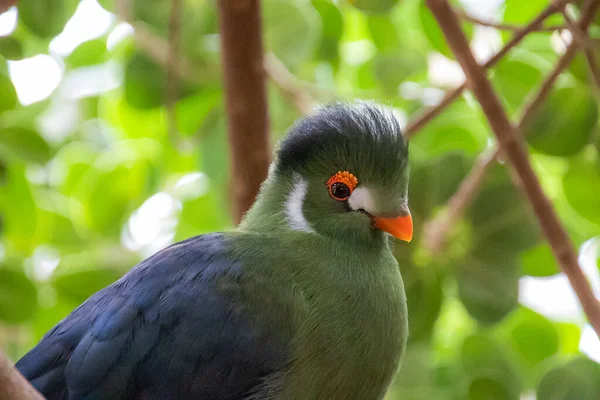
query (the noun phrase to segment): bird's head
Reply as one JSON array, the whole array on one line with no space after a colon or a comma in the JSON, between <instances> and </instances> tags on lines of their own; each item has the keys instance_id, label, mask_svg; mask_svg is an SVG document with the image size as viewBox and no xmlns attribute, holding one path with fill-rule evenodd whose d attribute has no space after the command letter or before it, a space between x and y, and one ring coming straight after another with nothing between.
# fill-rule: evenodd
<instances>
[{"instance_id":1,"label":"bird's head","mask_svg":"<svg viewBox=\"0 0 600 400\"><path fill-rule=\"evenodd\" d=\"M279 193L270 195L279 196L282 204L281 211L289 229L313 232L327 236L345 239L359 239L382 237L386 232L401 240L408 241L412 239L412 221L407 202L408 174L408 143L402 135L398 121L389 109L371 102L341 103L321 108L313 114L298 120L279 144L264 192L270 191L269 181L279 182L274 185ZM268 192L261 195L269 196Z\"/></svg>"}]
</instances>

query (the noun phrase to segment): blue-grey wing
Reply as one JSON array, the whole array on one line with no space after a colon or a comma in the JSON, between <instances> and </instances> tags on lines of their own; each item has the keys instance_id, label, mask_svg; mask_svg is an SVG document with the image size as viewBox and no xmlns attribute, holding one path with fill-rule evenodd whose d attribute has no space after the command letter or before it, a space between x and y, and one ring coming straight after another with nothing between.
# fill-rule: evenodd
<instances>
[{"instance_id":1,"label":"blue-grey wing","mask_svg":"<svg viewBox=\"0 0 600 400\"><path fill-rule=\"evenodd\" d=\"M120 280L92 296L55 327L15 365L47 399L108 399L161 398L238 399L260 386L265 378L281 371L288 362L289 331L276 329L278 324L266 323L264 313L246 301L248 289L243 266L229 255L227 237L221 234L199 236L171 246L139 264Z\"/></svg>"}]
</instances>

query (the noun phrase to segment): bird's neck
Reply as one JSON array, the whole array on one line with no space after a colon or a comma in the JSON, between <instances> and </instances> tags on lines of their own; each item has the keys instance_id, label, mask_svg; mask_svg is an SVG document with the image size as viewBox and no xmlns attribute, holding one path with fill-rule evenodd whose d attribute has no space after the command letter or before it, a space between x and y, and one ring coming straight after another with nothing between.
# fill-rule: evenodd
<instances>
[{"instance_id":1,"label":"bird's neck","mask_svg":"<svg viewBox=\"0 0 600 400\"><path fill-rule=\"evenodd\" d=\"M293 230L287 222L286 205L286 195L291 189L292 184L284 179L269 178L262 186L255 202L245 215L239 225L238 229L242 231L269 233L281 233Z\"/></svg>"}]
</instances>

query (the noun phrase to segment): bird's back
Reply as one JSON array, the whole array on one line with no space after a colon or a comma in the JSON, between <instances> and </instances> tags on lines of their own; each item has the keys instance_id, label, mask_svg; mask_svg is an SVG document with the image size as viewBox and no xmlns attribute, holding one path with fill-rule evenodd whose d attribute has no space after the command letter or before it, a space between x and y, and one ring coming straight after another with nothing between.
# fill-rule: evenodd
<instances>
[{"instance_id":1,"label":"bird's back","mask_svg":"<svg viewBox=\"0 0 600 400\"><path fill-rule=\"evenodd\" d=\"M287 361L291 331L269 308L257 308L248 292L270 284L260 278L254 283L242 264L227 251L230 245L226 235L212 234L193 238L165 249L138 265L120 280L92 296L49 332L16 366L48 400L93 398L122 399L167 399L184 398L237 399L255 391L271 376L281 370Z\"/></svg>"}]
</instances>

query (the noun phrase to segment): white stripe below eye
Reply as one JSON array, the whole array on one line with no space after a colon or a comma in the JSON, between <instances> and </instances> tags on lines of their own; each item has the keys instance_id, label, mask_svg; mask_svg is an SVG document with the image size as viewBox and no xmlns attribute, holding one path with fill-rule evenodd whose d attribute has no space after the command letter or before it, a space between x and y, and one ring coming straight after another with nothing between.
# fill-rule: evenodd
<instances>
[{"instance_id":1,"label":"white stripe below eye","mask_svg":"<svg viewBox=\"0 0 600 400\"><path fill-rule=\"evenodd\" d=\"M374 199L369 191L366 187L357 187L352 193L348 200L348 204L352 210L363 210L371 214L377 215L377 211Z\"/></svg>"},{"instance_id":2,"label":"white stripe below eye","mask_svg":"<svg viewBox=\"0 0 600 400\"><path fill-rule=\"evenodd\" d=\"M299 176L294 185L292 190L288 196L285 205L285 209L289 226L292 230L310 232L314 232L305 218L302 210L306 194L307 186L307 182Z\"/></svg>"}]
</instances>

